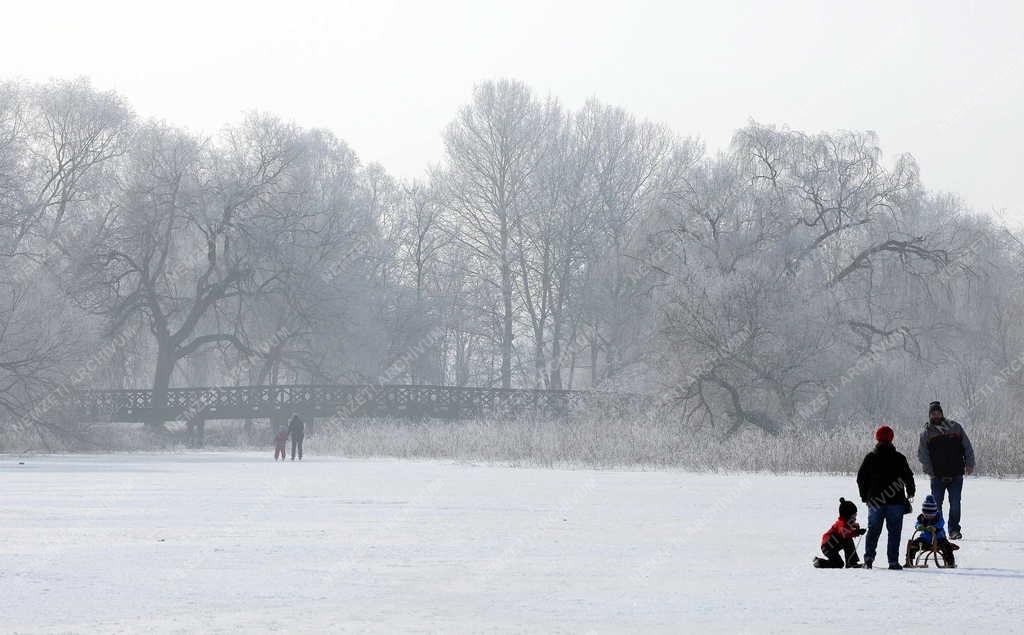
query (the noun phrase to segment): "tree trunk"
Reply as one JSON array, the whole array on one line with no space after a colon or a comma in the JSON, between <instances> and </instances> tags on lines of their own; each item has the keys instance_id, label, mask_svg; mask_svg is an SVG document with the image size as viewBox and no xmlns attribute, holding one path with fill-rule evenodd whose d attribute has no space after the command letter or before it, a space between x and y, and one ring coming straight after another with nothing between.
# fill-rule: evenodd
<instances>
[{"instance_id":1,"label":"tree trunk","mask_svg":"<svg viewBox=\"0 0 1024 635\"><path fill-rule=\"evenodd\" d=\"M511 387L511 373L513 326L513 315L512 298L513 294L511 268L508 260L507 247L508 237L507 222L502 220L502 247L501 280L503 303L503 333L501 347L502 360L501 365L501 387L507 389Z\"/></svg>"},{"instance_id":2,"label":"tree trunk","mask_svg":"<svg viewBox=\"0 0 1024 635\"><path fill-rule=\"evenodd\" d=\"M163 416L157 412L167 407L168 403L168 393L173 372L177 361L173 343L167 340L160 340L158 344L158 354L153 383L152 406L154 413L146 423L147 427L155 431L166 431Z\"/></svg>"},{"instance_id":3,"label":"tree trunk","mask_svg":"<svg viewBox=\"0 0 1024 635\"><path fill-rule=\"evenodd\" d=\"M561 356L561 320L556 317L553 327L552 340L552 360L549 375L549 389L554 390L562 390L561 367L562 363Z\"/></svg>"}]
</instances>

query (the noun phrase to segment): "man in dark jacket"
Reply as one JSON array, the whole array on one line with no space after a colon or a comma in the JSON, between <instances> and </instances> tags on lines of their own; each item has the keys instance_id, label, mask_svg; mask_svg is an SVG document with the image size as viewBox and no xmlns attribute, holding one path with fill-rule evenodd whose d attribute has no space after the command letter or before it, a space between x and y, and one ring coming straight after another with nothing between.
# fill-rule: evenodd
<instances>
[{"instance_id":1,"label":"man in dark jacket","mask_svg":"<svg viewBox=\"0 0 1024 635\"><path fill-rule=\"evenodd\" d=\"M288 427L289 435L292 439L291 454L291 460L295 461L296 453L296 448L298 451L298 455L300 462L302 459L302 448L304 433L304 424L297 414L293 414Z\"/></svg>"},{"instance_id":2,"label":"man in dark jacket","mask_svg":"<svg viewBox=\"0 0 1024 635\"><path fill-rule=\"evenodd\" d=\"M877 544L882 531L883 520L888 531L887 554L890 569L898 570L903 568L899 563L903 515L910 511L909 499L914 496L916 489L913 474L905 457L893 447L894 431L888 426L881 426L876 432L877 447L865 457L857 475L857 481L861 498L869 507L868 526L864 559L864 568L871 568L876 554Z\"/></svg>"},{"instance_id":3,"label":"man in dark jacket","mask_svg":"<svg viewBox=\"0 0 1024 635\"><path fill-rule=\"evenodd\" d=\"M961 539L961 499L964 476L972 474L975 467L975 457L972 445L962 426L957 422L945 418L939 401L933 401L929 407L929 420L921 434L918 451L918 457L926 474L931 477L931 491L941 512L946 492L949 492L949 538L953 540Z\"/></svg>"}]
</instances>

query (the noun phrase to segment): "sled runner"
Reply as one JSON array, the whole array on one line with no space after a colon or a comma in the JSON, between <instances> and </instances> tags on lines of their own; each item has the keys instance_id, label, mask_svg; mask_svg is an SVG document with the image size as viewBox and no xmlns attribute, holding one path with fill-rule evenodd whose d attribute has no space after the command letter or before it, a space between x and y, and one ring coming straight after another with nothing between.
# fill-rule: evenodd
<instances>
[{"instance_id":1,"label":"sled runner","mask_svg":"<svg viewBox=\"0 0 1024 635\"><path fill-rule=\"evenodd\" d=\"M956 568L955 562L944 554L936 533L920 529L916 529L907 545L907 553L904 568L927 568L929 560L932 560L937 568ZM928 534L932 536L930 543L918 541L923 534ZM949 541L951 557L953 551L959 550L959 546Z\"/></svg>"}]
</instances>

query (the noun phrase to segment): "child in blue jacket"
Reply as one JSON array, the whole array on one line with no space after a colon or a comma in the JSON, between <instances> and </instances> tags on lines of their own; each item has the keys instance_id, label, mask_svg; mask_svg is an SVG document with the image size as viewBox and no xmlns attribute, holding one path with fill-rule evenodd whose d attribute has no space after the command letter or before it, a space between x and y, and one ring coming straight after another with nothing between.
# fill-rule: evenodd
<instances>
[{"instance_id":1,"label":"child in blue jacket","mask_svg":"<svg viewBox=\"0 0 1024 635\"><path fill-rule=\"evenodd\" d=\"M954 546L948 539L945 529L945 522L940 509L932 495L927 495L922 505L921 513L917 518L915 529L921 532L916 538L908 543L907 560L908 566L913 566L915 557L920 550L930 549L933 541L937 543L947 567L955 568Z\"/></svg>"}]
</instances>

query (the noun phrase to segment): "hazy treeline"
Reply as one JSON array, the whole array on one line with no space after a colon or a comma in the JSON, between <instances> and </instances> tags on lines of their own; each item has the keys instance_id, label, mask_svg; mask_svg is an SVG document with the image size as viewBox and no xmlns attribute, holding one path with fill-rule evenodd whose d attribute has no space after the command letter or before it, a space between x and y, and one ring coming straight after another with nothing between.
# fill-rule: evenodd
<instances>
[{"instance_id":1,"label":"hazy treeline","mask_svg":"<svg viewBox=\"0 0 1024 635\"><path fill-rule=\"evenodd\" d=\"M514 81L483 82L444 131L445 154L424 179L405 183L378 166L363 164L347 145L328 131L302 128L277 117L257 113L211 137L137 117L121 97L75 82L0 84L0 418L18 425L50 426L43 402L70 387L147 387L161 391L176 385L367 382L383 376L395 382L647 391L656 394L683 428L783 430L904 417L924 419L927 401L940 398L967 421L1005 421L1023 379L1020 241L991 220L968 213L956 197L926 190L911 156L883 158L877 138L862 131L810 134L751 123L720 154L708 154L700 142L593 100L574 112ZM393 366L409 350L424 351L398 373Z\"/></svg>"}]
</instances>

